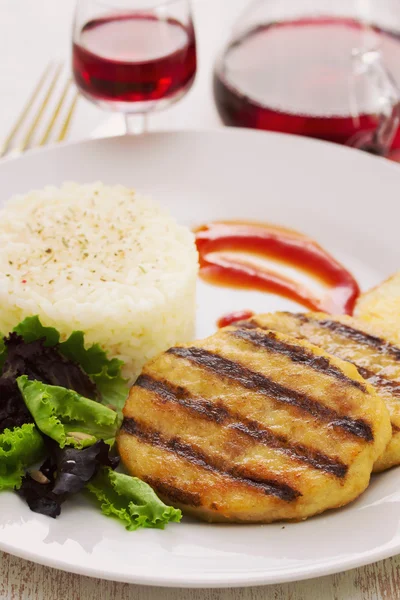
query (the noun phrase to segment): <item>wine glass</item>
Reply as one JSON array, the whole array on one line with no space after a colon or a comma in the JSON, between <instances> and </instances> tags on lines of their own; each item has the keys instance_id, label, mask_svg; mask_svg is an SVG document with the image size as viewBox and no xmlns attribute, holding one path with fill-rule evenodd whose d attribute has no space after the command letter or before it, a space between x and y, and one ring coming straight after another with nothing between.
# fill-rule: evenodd
<instances>
[{"instance_id":1,"label":"wine glass","mask_svg":"<svg viewBox=\"0 0 400 600\"><path fill-rule=\"evenodd\" d=\"M145 118L150 111L163 109L183 97L193 83L196 72L196 44L190 4L189 0L78 0L73 28L72 68L76 84L84 96L104 109L120 112L124 115L127 133L142 133L146 126Z\"/></svg>"},{"instance_id":2,"label":"wine glass","mask_svg":"<svg viewBox=\"0 0 400 600\"><path fill-rule=\"evenodd\" d=\"M214 95L219 112L224 124L305 135L360 148L376 154L386 155L391 148L400 148L399 110L400 60L400 2L396 0L256 0L251 3L237 21L229 41L217 59L214 76Z\"/></svg>"}]
</instances>

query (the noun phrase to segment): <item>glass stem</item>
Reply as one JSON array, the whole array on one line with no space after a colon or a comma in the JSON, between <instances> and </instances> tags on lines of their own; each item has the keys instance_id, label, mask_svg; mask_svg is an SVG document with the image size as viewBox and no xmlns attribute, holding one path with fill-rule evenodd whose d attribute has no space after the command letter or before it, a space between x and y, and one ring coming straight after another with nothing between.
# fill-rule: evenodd
<instances>
[{"instance_id":1,"label":"glass stem","mask_svg":"<svg viewBox=\"0 0 400 600\"><path fill-rule=\"evenodd\" d=\"M145 133L147 130L147 114L124 114L125 125L126 131L124 132L128 135L139 135Z\"/></svg>"}]
</instances>

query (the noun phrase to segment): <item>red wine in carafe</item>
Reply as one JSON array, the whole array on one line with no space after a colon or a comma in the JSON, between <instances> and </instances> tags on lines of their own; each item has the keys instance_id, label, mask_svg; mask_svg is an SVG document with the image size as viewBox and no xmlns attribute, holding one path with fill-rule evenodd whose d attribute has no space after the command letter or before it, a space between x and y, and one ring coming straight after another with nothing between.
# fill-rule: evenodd
<instances>
[{"instance_id":1,"label":"red wine in carafe","mask_svg":"<svg viewBox=\"0 0 400 600\"><path fill-rule=\"evenodd\" d=\"M92 21L86 24L73 48L73 67L75 79L82 91L101 100L121 102L141 102L158 100L175 95L188 86L193 79L196 71L196 52L193 28L186 28L179 22L171 19L163 20L148 16L128 16L108 17Z\"/></svg>"},{"instance_id":2,"label":"red wine in carafe","mask_svg":"<svg viewBox=\"0 0 400 600\"><path fill-rule=\"evenodd\" d=\"M377 128L379 106L378 91L367 81L355 91L351 84L353 71L352 50L365 47L365 30L358 21L335 18L316 18L261 25L251 30L231 44L217 62L214 78L214 93L219 113L225 124L304 135L344 144L349 143L363 132L373 131ZM379 37L379 44L386 63L399 85L400 81L400 37L387 31L374 29L374 35ZM400 131L394 139L393 147L400 147Z\"/></svg>"}]
</instances>

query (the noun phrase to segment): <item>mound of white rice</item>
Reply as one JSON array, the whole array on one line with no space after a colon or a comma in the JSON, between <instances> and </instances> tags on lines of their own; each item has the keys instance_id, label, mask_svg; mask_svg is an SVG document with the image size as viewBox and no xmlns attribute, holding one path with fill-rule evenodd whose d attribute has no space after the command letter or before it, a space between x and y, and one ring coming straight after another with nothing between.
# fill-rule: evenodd
<instances>
[{"instance_id":1,"label":"mound of white rice","mask_svg":"<svg viewBox=\"0 0 400 600\"><path fill-rule=\"evenodd\" d=\"M38 315L44 325L56 327L65 339L73 330L84 330L87 344L98 343L113 357L119 357L125 362L124 375L134 380L147 360L176 343L188 341L194 334L195 310L195 292L198 263L193 234L186 228L181 226L155 203L122 186L108 187L100 183L85 185L66 183L60 188L50 187L12 198L0 212L0 330L4 335L26 316Z\"/></svg>"}]
</instances>

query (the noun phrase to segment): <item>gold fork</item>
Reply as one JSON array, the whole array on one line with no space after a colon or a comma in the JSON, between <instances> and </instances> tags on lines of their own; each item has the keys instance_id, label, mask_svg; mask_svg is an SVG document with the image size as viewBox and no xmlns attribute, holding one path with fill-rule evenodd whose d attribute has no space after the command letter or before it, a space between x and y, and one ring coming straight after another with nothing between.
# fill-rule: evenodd
<instances>
[{"instance_id":1,"label":"gold fork","mask_svg":"<svg viewBox=\"0 0 400 600\"><path fill-rule=\"evenodd\" d=\"M30 148L47 144L53 132L55 133L53 139L58 142L64 140L67 136L78 99L78 92L74 89L72 81L69 77L59 93L57 89L58 85L62 80L63 64L50 63L46 68L40 78L27 102L7 136L0 145L0 158L10 153L19 154ZM45 112L48 107L50 111L49 118L44 123ZM58 98L54 107L49 106L54 97ZM55 126L60 120L59 127L56 133ZM43 121L45 130L40 131ZM65 107L64 115L59 117Z\"/></svg>"}]
</instances>

